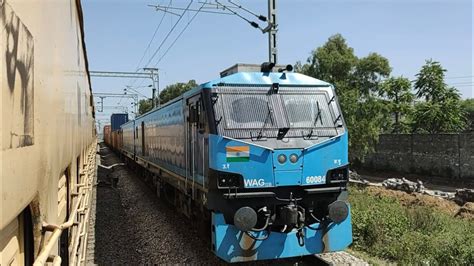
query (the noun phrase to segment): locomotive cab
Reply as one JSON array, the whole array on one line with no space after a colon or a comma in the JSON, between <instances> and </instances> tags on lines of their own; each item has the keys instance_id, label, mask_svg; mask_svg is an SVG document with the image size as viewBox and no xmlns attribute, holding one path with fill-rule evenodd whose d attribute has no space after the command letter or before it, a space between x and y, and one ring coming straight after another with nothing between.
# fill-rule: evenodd
<instances>
[{"instance_id":1,"label":"locomotive cab","mask_svg":"<svg viewBox=\"0 0 474 266\"><path fill-rule=\"evenodd\" d=\"M238 64L221 73L221 78L202 84L167 103L122 125L122 154L153 174L152 180L158 194L174 204L187 216L196 218L204 225L211 222L212 251L219 257L228 262L259 260L300 256L345 249L352 241L349 205L347 201L348 157L348 143L347 132L334 90L331 84L301 74L288 72L290 67L277 67L283 72L271 72L272 66L266 63L265 67Z\"/></svg>"},{"instance_id":2,"label":"locomotive cab","mask_svg":"<svg viewBox=\"0 0 474 266\"><path fill-rule=\"evenodd\" d=\"M249 238L255 245L251 259L263 259L267 256L298 256L343 249L351 243L349 206L347 202L348 161L347 154L348 141L346 129L333 87L328 83L295 73L255 72L225 71L229 75L203 85L209 100L207 105L209 125L209 188L207 206L213 213L213 240L214 252L228 261L248 260L245 256L239 259L231 258L223 245L229 245L228 240L233 238L232 248L240 248L243 253L245 249L238 237ZM290 255L284 250L277 254L267 251L263 247L283 237L287 243L295 241ZM344 238L332 241L330 236L345 231ZM228 237L235 233L238 238ZM302 250L295 249L298 245Z\"/></svg>"}]
</instances>

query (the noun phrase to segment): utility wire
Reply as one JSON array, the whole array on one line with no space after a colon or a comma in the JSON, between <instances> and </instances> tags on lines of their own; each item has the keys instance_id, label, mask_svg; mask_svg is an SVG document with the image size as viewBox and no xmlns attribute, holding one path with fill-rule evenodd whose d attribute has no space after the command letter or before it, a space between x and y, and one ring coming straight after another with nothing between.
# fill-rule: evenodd
<instances>
[{"instance_id":1,"label":"utility wire","mask_svg":"<svg viewBox=\"0 0 474 266\"><path fill-rule=\"evenodd\" d=\"M249 23L252 26L256 28L260 28L261 29L257 23L246 18L241 15L235 11L231 9L225 5L216 0L216 3L221 6L222 6L224 10L227 10L237 16Z\"/></svg>"},{"instance_id":2,"label":"utility wire","mask_svg":"<svg viewBox=\"0 0 474 266\"><path fill-rule=\"evenodd\" d=\"M474 76L456 76L454 77L445 77L445 79L463 79L470 78L474 78Z\"/></svg>"},{"instance_id":3,"label":"utility wire","mask_svg":"<svg viewBox=\"0 0 474 266\"><path fill-rule=\"evenodd\" d=\"M155 29L155 30L150 41L149 42L139 62L136 67L136 71L134 72L138 72L140 65L145 57L151 45L155 38L158 31L164 20L166 13L163 13L163 16L162 16L160 21ZM129 86L133 85L136 81L138 79L134 78L129 84ZM168 9L171 5L172 3L172 0L170 0L168 4Z\"/></svg>"},{"instance_id":4,"label":"utility wire","mask_svg":"<svg viewBox=\"0 0 474 266\"><path fill-rule=\"evenodd\" d=\"M191 0L187 7L186 7L181 15L162 41L159 46L155 51L151 57L147 62L145 66L145 68L148 67L166 41L174 30L184 16L185 13L187 12L193 1ZM139 87L144 81L142 80L139 84Z\"/></svg>"},{"instance_id":5,"label":"utility wire","mask_svg":"<svg viewBox=\"0 0 474 266\"><path fill-rule=\"evenodd\" d=\"M259 15L249 10L241 5L239 5L235 3L230 0L227 1L232 4L238 8L239 8L256 17L260 20L265 22L267 21L267 17L263 16L264 15Z\"/></svg>"},{"instance_id":6,"label":"utility wire","mask_svg":"<svg viewBox=\"0 0 474 266\"><path fill-rule=\"evenodd\" d=\"M174 40L172 43L164 53L159 59L154 66L155 67L157 66L166 55L169 51L174 45L181 36L192 22L202 9L204 7L205 3L202 4L202 5L196 12L193 16L188 22L179 34Z\"/></svg>"},{"instance_id":7,"label":"utility wire","mask_svg":"<svg viewBox=\"0 0 474 266\"><path fill-rule=\"evenodd\" d=\"M170 30L153 54L146 64L145 67L149 67L148 66L150 63L155 57L160 50L163 45L169 37L181 20L184 16L184 15L192 4L192 1L190 1L190 2L179 18L174 25Z\"/></svg>"},{"instance_id":8,"label":"utility wire","mask_svg":"<svg viewBox=\"0 0 474 266\"><path fill-rule=\"evenodd\" d=\"M203 8L208 9L217 9L221 10L219 9L225 10L225 9L221 7L221 5L213 3L209 3L206 1L202 2L204 1L198 1L198 3L204 3L207 5ZM226 6L228 7L226 8L230 8L234 9L235 7Z\"/></svg>"},{"instance_id":9,"label":"utility wire","mask_svg":"<svg viewBox=\"0 0 474 266\"><path fill-rule=\"evenodd\" d=\"M167 9L178 10L186 10L185 8L173 7L169 7L165 8L164 6L154 5L149 5L149 6L157 8L155 9L161 11L168 13L178 16L181 16L178 14L170 11ZM203 10L199 12L208 13L216 14L229 15L233 15L232 13L216 11L211 11ZM187 9L187 11L192 11L197 12L200 10L192 9ZM198 2L201 3L203 2Z\"/></svg>"},{"instance_id":10,"label":"utility wire","mask_svg":"<svg viewBox=\"0 0 474 266\"><path fill-rule=\"evenodd\" d=\"M160 27L161 26L166 14L167 13L163 13L163 16L162 16L160 21L154 32L154 33L145 50L142 57L137 65L136 69L139 69L139 67L151 45ZM172 0L170 0L168 5L168 9L169 8L172 2Z\"/></svg>"},{"instance_id":11,"label":"utility wire","mask_svg":"<svg viewBox=\"0 0 474 266\"><path fill-rule=\"evenodd\" d=\"M473 82L460 82L456 83L448 83L448 85L470 85L474 84Z\"/></svg>"},{"instance_id":12,"label":"utility wire","mask_svg":"<svg viewBox=\"0 0 474 266\"><path fill-rule=\"evenodd\" d=\"M128 86L124 89L127 93L129 89L130 90L134 92L140 96L145 98L148 99L148 96L145 95L132 88L131 86Z\"/></svg>"},{"instance_id":13,"label":"utility wire","mask_svg":"<svg viewBox=\"0 0 474 266\"><path fill-rule=\"evenodd\" d=\"M262 32L263 33L267 33L272 28L272 24L270 23L268 23L267 27L263 28L261 28L259 24L244 17L229 7L221 3L217 0L215 0L216 3L221 6L225 10L227 10L235 15L249 23L252 27L260 29ZM260 16L256 16L259 18L260 20Z\"/></svg>"}]
</instances>

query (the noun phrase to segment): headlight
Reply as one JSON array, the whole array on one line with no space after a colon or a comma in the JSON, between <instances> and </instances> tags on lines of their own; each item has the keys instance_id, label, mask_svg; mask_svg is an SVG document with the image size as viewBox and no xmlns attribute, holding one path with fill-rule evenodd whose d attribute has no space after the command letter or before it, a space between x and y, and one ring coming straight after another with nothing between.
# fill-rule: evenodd
<instances>
[{"instance_id":1,"label":"headlight","mask_svg":"<svg viewBox=\"0 0 474 266\"><path fill-rule=\"evenodd\" d=\"M328 206L329 210L329 214L328 215L330 220L338 224L345 220L348 216L349 214L349 210L348 205L344 202L340 200L336 200L336 201L332 203Z\"/></svg>"},{"instance_id":2,"label":"headlight","mask_svg":"<svg viewBox=\"0 0 474 266\"><path fill-rule=\"evenodd\" d=\"M278 161L280 164L284 164L285 163L287 159L286 155L282 154L281 153L278 157Z\"/></svg>"},{"instance_id":3,"label":"headlight","mask_svg":"<svg viewBox=\"0 0 474 266\"><path fill-rule=\"evenodd\" d=\"M290 157L290 162L292 163L296 163L298 160L298 156L295 154L291 154Z\"/></svg>"}]
</instances>

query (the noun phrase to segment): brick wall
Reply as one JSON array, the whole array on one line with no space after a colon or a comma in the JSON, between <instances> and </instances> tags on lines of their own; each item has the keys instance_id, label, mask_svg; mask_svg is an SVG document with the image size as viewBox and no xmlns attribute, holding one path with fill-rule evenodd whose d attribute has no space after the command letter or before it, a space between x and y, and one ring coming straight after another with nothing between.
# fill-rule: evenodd
<instances>
[{"instance_id":1,"label":"brick wall","mask_svg":"<svg viewBox=\"0 0 474 266\"><path fill-rule=\"evenodd\" d=\"M363 167L376 170L390 170L405 173L409 173L456 178L474 179L474 133L467 133L463 134L387 134L381 135L375 152L367 157Z\"/></svg>"}]
</instances>

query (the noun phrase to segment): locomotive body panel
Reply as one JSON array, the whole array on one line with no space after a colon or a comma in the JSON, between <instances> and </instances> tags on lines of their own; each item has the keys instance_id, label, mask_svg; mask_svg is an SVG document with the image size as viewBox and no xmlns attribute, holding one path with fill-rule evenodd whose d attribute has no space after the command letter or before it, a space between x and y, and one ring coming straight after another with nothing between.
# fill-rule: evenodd
<instances>
[{"instance_id":1,"label":"locomotive body panel","mask_svg":"<svg viewBox=\"0 0 474 266\"><path fill-rule=\"evenodd\" d=\"M156 175L158 192L165 183L184 195L174 197L173 201L183 213L190 216L192 205L211 212L213 250L219 257L229 262L291 257L345 249L352 242L351 223L346 187L348 176L348 141L346 129L333 87L328 83L296 73L255 73L246 72L234 74L200 85L160 108L153 110L122 126L125 154ZM265 232L248 230L248 217L255 217L255 226L265 228ZM272 217L273 228L266 223L262 217Z\"/></svg>"}]
</instances>

